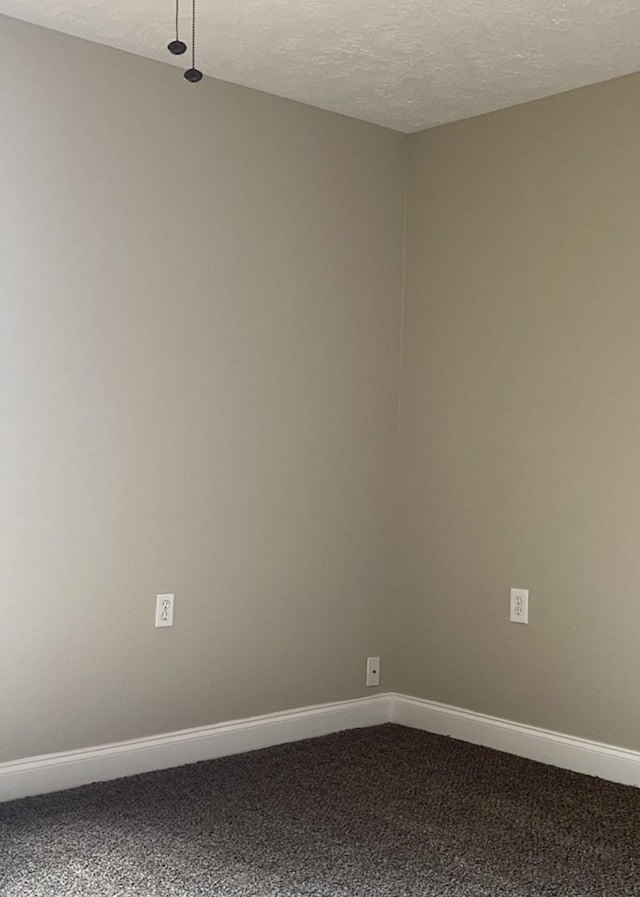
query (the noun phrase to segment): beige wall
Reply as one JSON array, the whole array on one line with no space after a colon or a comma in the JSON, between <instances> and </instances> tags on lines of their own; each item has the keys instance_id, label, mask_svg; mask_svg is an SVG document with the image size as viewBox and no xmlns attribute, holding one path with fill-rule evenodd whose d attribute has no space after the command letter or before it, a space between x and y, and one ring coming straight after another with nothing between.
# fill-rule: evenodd
<instances>
[{"instance_id":1,"label":"beige wall","mask_svg":"<svg viewBox=\"0 0 640 897\"><path fill-rule=\"evenodd\" d=\"M640 251L640 75L407 137L214 80L186 86L179 70L0 18L1 180L0 253L0 761L364 694L364 658L383 655L383 687L639 749L640 515ZM408 143L407 250L399 459L395 459L404 209L403 180ZM171 631L153 628L153 601L158 591L176 591L176 625ZM508 587L531 589L530 626L508 624ZM394 476L399 480L399 528L394 517Z\"/></svg>"},{"instance_id":2,"label":"beige wall","mask_svg":"<svg viewBox=\"0 0 640 897\"><path fill-rule=\"evenodd\" d=\"M374 653L390 658L392 479L397 407L405 139L402 135L212 80L190 87L176 69L2 18L0 86L2 208L0 221L0 761L364 694L365 657ZM176 591L176 622L172 631L153 628L155 593Z\"/></svg>"},{"instance_id":3,"label":"beige wall","mask_svg":"<svg viewBox=\"0 0 640 897\"><path fill-rule=\"evenodd\" d=\"M400 621L398 690L573 734L640 749L640 75L418 134L411 139L408 190L408 255L402 395ZM530 626L508 623L508 593L511 586L530 588Z\"/></svg>"}]
</instances>

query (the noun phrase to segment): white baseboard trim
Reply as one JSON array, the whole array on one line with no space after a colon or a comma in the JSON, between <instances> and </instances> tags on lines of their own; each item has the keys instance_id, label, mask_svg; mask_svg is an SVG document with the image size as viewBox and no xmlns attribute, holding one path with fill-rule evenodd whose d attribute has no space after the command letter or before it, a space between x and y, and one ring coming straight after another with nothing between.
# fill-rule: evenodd
<instances>
[{"instance_id":1,"label":"white baseboard trim","mask_svg":"<svg viewBox=\"0 0 640 897\"><path fill-rule=\"evenodd\" d=\"M534 727L435 702L394 693L387 693L353 700L319 705L74 751L53 754L0 764L0 802L191 763L328 734L339 731L391 722L495 749L559 767L628 785L640 786L640 752L625 749Z\"/></svg>"},{"instance_id":2,"label":"white baseboard trim","mask_svg":"<svg viewBox=\"0 0 640 897\"><path fill-rule=\"evenodd\" d=\"M406 726L480 745L577 772L628 785L640 786L640 753L630 750L513 722L439 703L398 694L390 694L391 721Z\"/></svg>"},{"instance_id":3,"label":"white baseboard trim","mask_svg":"<svg viewBox=\"0 0 640 897\"><path fill-rule=\"evenodd\" d=\"M282 712L84 749L53 754L0 764L0 802L71 788L97 781L104 781L151 771L168 768L332 733L337 731L382 724L390 719L389 699L386 693L354 700L318 705Z\"/></svg>"}]
</instances>

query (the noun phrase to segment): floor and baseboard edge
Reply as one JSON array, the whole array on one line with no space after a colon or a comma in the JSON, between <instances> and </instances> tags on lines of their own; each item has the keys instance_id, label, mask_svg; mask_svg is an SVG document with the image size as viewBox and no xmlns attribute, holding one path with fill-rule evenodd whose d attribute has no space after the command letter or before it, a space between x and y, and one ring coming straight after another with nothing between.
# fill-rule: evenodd
<instances>
[{"instance_id":1,"label":"floor and baseboard edge","mask_svg":"<svg viewBox=\"0 0 640 897\"><path fill-rule=\"evenodd\" d=\"M0 802L186 764L323 735L338 731L390 722L454 738L626 785L640 786L640 752L562 734L427 700L394 693L386 693L358 699L312 706L145 738L37 757L0 764Z\"/></svg>"},{"instance_id":2,"label":"floor and baseboard edge","mask_svg":"<svg viewBox=\"0 0 640 897\"><path fill-rule=\"evenodd\" d=\"M480 745L577 772L628 785L640 786L640 752L600 743L510 721L439 703L398 694L390 694L391 721L406 726Z\"/></svg>"},{"instance_id":3,"label":"floor and baseboard edge","mask_svg":"<svg viewBox=\"0 0 640 897\"><path fill-rule=\"evenodd\" d=\"M385 694L352 700L318 705L139 739L36 757L0 764L0 802L28 796L67 789L97 781L103 781L186 764L323 735L342 730L382 724L390 719L389 697Z\"/></svg>"}]
</instances>

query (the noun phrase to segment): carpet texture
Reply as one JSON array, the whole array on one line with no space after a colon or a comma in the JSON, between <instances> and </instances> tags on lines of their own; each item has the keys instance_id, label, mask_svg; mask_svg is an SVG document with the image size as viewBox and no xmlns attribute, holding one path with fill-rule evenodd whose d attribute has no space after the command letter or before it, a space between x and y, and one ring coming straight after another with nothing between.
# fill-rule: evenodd
<instances>
[{"instance_id":1,"label":"carpet texture","mask_svg":"<svg viewBox=\"0 0 640 897\"><path fill-rule=\"evenodd\" d=\"M479 747L393 725L382 725L45 796L0 804L0 895L10 897L326 897L543 897L638 897L640 893L640 791L563 771Z\"/></svg>"}]
</instances>

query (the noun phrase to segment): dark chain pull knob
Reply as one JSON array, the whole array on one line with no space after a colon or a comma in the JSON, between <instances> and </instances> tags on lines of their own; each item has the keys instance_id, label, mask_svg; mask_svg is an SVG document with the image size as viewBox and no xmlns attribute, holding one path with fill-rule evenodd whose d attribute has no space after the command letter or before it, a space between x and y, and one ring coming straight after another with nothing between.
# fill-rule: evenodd
<instances>
[{"instance_id":1,"label":"dark chain pull knob","mask_svg":"<svg viewBox=\"0 0 640 897\"><path fill-rule=\"evenodd\" d=\"M203 73L195 68L191 68L184 72L184 78L188 81L192 83L196 83L200 81L203 77Z\"/></svg>"},{"instance_id":2,"label":"dark chain pull knob","mask_svg":"<svg viewBox=\"0 0 640 897\"><path fill-rule=\"evenodd\" d=\"M187 45L183 41L179 40L174 40L169 43L167 48L171 54L176 55L181 55L185 53L187 49Z\"/></svg>"}]
</instances>

